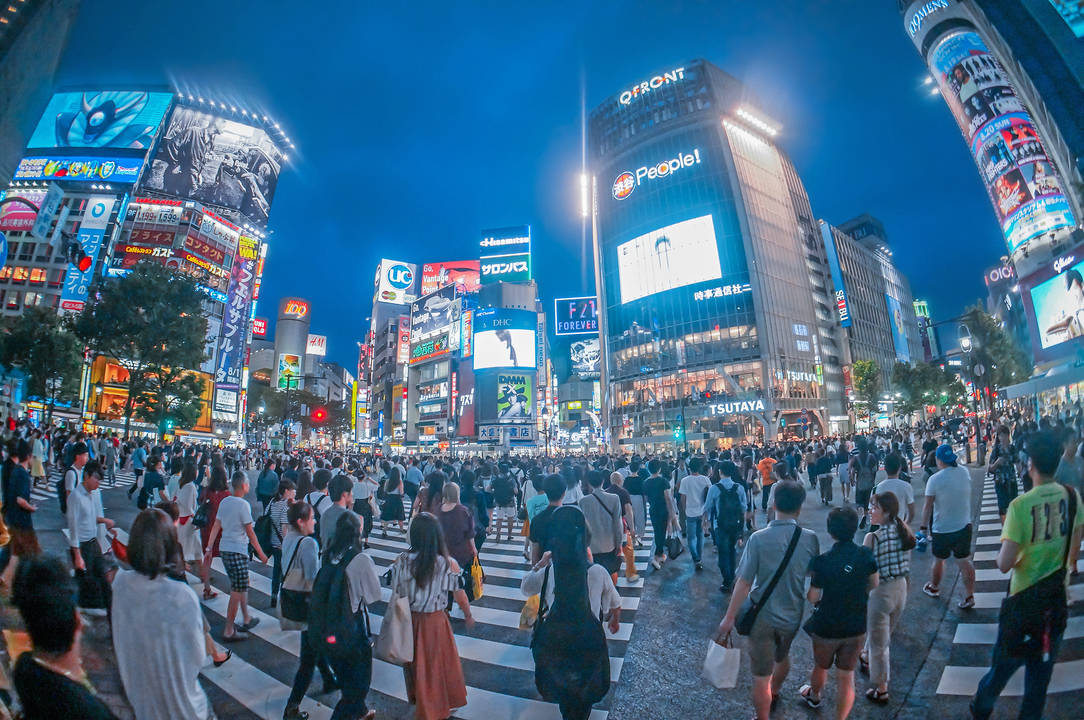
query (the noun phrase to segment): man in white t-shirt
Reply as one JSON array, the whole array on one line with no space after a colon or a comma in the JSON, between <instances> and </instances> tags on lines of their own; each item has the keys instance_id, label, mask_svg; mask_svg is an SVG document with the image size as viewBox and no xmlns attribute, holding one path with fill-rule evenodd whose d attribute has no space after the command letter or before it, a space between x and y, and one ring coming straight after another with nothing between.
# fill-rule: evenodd
<instances>
[{"instance_id":1,"label":"man in white t-shirt","mask_svg":"<svg viewBox=\"0 0 1084 720\"><path fill-rule=\"evenodd\" d=\"M970 558L972 538L971 479L967 469L958 465L956 455L949 444L942 444L936 449L935 458L938 470L928 480L925 492L926 496L923 518L923 526L930 527L932 532L932 553L935 559L931 573L931 580L924 585L923 590L928 596L936 598L940 596L940 584L944 571L944 561L951 555L956 558L965 587L965 598L957 605L962 609L974 608L975 569Z\"/></svg>"},{"instance_id":2,"label":"man in white t-shirt","mask_svg":"<svg viewBox=\"0 0 1084 720\"><path fill-rule=\"evenodd\" d=\"M235 471L231 480L232 495L221 500L205 551L204 563L210 563L216 537L220 534L219 553L229 578L231 587L223 636L223 642L231 642L249 637L249 631L259 622L250 617L247 601L247 591L249 586L248 567L249 560L248 549L251 545L263 564L269 560L262 550L254 531L251 507L245 497L249 490L248 476L242 471ZM244 623L235 629L234 621L240 607Z\"/></svg>"},{"instance_id":3,"label":"man in white t-shirt","mask_svg":"<svg viewBox=\"0 0 1084 720\"><path fill-rule=\"evenodd\" d=\"M690 474L681 479L678 491L682 508L684 509L686 520L687 537L691 556L697 571L702 570L701 554L704 534L703 521L704 505L710 482L708 478L700 473L703 463L702 458L692 458L689 462Z\"/></svg>"},{"instance_id":4,"label":"man in white t-shirt","mask_svg":"<svg viewBox=\"0 0 1084 720\"><path fill-rule=\"evenodd\" d=\"M877 494L892 492L898 500L900 511L899 517L909 524L915 515L915 500L913 486L907 481L898 477L902 466L901 458L895 454L890 454L885 457L884 464L884 471L887 476L877 484L875 490Z\"/></svg>"}]
</instances>

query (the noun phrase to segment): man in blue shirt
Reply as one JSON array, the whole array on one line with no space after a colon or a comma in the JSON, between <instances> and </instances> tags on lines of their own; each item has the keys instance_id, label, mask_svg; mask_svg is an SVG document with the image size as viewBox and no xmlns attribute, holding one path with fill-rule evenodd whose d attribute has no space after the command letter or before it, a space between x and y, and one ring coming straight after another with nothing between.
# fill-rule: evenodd
<instances>
[{"instance_id":1,"label":"man in blue shirt","mask_svg":"<svg viewBox=\"0 0 1084 720\"><path fill-rule=\"evenodd\" d=\"M731 460L724 460L720 466L721 478L720 482L713 484L708 490L705 502L705 512L708 513L714 540L718 551L717 559L722 578L720 589L723 593L730 593L733 586L736 563L736 547L741 543L747 505L746 493L742 484L736 481L741 472Z\"/></svg>"},{"instance_id":2,"label":"man in blue shirt","mask_svg":"<svg viewBox=\"0 0 1084 720\"><path fill-rule=\"evenodd\" d=\"M419 466L419 459L416 457L411 459L404 478L404 491L413 501L416 497L424 478L423 474Z\"/></svg>"},{"instance_id":3,"label":"man in blue shirt","mask_svg":"<svg viewBox=\"0 0 1084 720\"><path fill-rule=\"evenodd\" d=\"M133 452L132 457L133 468L136 481L127 491L129 499L138 490L142 489L144 469L148 454L145 448L145 441L140 440L135 451Z\"/></svg>"}]
</instances>

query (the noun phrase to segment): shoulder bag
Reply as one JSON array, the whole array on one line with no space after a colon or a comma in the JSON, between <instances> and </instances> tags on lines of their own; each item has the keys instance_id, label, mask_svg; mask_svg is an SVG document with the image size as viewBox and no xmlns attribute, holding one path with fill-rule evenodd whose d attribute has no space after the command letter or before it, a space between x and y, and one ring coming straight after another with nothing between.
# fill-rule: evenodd
<instances>
[{"instance_id":1,"label":"shoulder bag","mask_svg":"<svg viewBox=\"0 0 1084 720\"><path fill-rule=\"evenodd\" d=\"M302 543L311 538L305 537L298 542L283 575L283 582L279 592L279 612L282 629L302 629L308 621L313 581L304 579L302 571L291 577L291 570L301 549Z\"/></svg>"},{"instance_id":2,"label":"shoulder bag","mask_svg":"<svg viewBox=\"0 0 1084 720\"><path fill-rule=\"evenodd\" d=\"M760 611L767 602L786 569L795 551L803 529L797 526L788 546L785 554L779 566L759 600L754 602L750 595L743 604L735 624L735 629L739 635L748 636L751 632Z\"/></svg>"},{"instance_id":3,"label":"shoulder bag","mask_svg":"<svg viewBox=\"0 0 1084 720\"><path fill-rule=\"evenodd\" d=\"M396 580L384 615L379 635L373 648L374 657L400 666L414 661L414 648L412 620L409 597L399 594L400 576L394 574Z\"/></svg>"},{"instance_id":4,"label":"shoulder bag","mask_svg":"<svg viewBox=\"0 0 1084 720\"><path fill-rule=\"evenodd\" d=\"M999 613L997 644L1004 653L1012 657L1036 658L1042 656L1043 661L1053 660L1048 657L1051 640L1064 632L1067 624L1068 606L1065 578L1077 511L1076 493L1069 487L1063 486L1067 495L1067 515L1068 519L1065 550L1058 568L1034 584L1013 595L1009 595L1003 600Z\"/></svg>"}]
</instances>

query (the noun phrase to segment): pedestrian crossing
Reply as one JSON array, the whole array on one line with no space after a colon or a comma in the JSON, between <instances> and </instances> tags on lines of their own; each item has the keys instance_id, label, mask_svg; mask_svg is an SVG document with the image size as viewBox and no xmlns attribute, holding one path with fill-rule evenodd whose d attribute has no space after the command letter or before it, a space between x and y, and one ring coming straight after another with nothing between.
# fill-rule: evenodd
<instances>
[{"instance_id":1,"label":"pedestrian crossing","mask_svg":"<svg viewBox=\"0 0 1084 720\"><path fill-rule=\"evenodd\" d=\"M471 604L476 626L467 631L457 606L450 615L467 685L467 704L452 715L463 720L555 720L561 716L557 707L540 699L534 685L534 663L529 645L531 632L519 629L520 612L526 599L519 590L520 581L530 568L523 556L524 543L518 522L511 542L487 538L478 556L486 576L483 596ZM217 669L210 664L201 671L205 679L259 718L280 718L288 696L300 649L300 633L280 630L276 610L270 609L271 565L251 564L249 599L252 617L260 619L249 639L227 645L234 653L230 661ZM606 630L610 660L612 685L620 681L624 655L631 636L644 582L642 577L632 581L620 577L617 590L622 600L621 624L616 635ZM374 659L370 705L408 714L404 676L399 667ZM219 595L203 602L214 638L220 640L227 609L229 584L221 558L212 562L211 581ZM370 538L368 553L382 574L407 547L405 533L390 529L386 538L377 527ZM318 694L320 686L314 682L301 708L314 720L329 718L338 697ZM391 589L382 587L382 601L369 608L373 634L378 633ZM648 565L651 538L645 538L645 548L636 551L636 568L642 572ZM591 720L606 720L611 693L592 711ZM193 588L200 594L198 578L188 575Z\"/></svg>"},{"instance_id":2,"label":"pedestrian crossing","mask_svg":"<svg viewBox=\"0 0 1084 720\"><path fill-rule=\"evenodd\" d=\"M58 470L54 470L45 482L40 482L31 486L31 500L36 503L43 503L57 498L56 489L57 482L62 478L62 473ZM134 471L119 469L115 473L115 479L105 478L100 487L104 490L128 487L136 482Z\"/></svg>"},{"instance_id":3,"label":"pedestrian crossing","mask_svg":"<svg viewBox=\"0 0 1084 720\"><path fill-rule=\"evenodd\" d=\"M996 566L997 549L1000 545L1001 526L992 478L987 478L983 491L976 541L976 551L973 556L976 572L975 609L959 612L961 621L956 628L948 664L943 670L937 689L937 694L953 696L972 696L989 668L998 628L997 619L1002 600L1006 597L1010 575L1001 573ZM1069 590L1070 617L1048 690L1050 695L1084 690L1084 580L1073 576ZM1022 667L1002 692L1002 696L1020 697L1024 689L1024 671Z\"/></svg>"}]
</instances>

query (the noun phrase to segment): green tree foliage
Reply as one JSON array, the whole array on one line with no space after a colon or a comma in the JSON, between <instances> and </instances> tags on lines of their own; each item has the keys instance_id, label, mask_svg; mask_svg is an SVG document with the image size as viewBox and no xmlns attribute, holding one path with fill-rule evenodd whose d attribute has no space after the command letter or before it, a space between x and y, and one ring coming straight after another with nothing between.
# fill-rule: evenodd
<instances>
[{"instance_id":1,"label":"green tree foliage","mask_svg":"<svg viewBox=\"0 0 1084 720\"><path fill-rule=\"evenodd\" d=\"M201 397L205 384L203 378L194 372L178 367L166 367L155 365L148 369L144 390L135 400L135 416L139 419L155 425L161 433L168 425L174 429L189 429L195 426L199 419L203 405Z\"/></svg>"},{"instance_id":2,"label":"green tree foliage","mask_svg":"<svg viewBox=\"0 0 1084 720\"><path fill-rule=\"evenodd\" d=\"M205 360L204 343L207 327L202 306L203 296L193 281L156 263L140 263L126 277L104 280L74 323L75 332L94 352L114 359L128 371L127 386L128 396L124 410L126 436L137 406L150 406L144 413L166 417L174 404L169 398L185 398L194 389L184 373L173 369L196 369Z\"/></svg>"},{"instance_id":3,"label":"green tree foliage","mask_svg":"<svg viewBox=\"0 0 1084 720\"><path fill-rule=\"evenodd\" d=\"M871 418L873 408L879 396L881 388L881 371L877 363L872 360L860 360L852 363L852 377L855 394L858 401L865 404L866 408L867 419Z\"/></svg>"},{"instance_id":4,"label":"green tree foliage","mask_svg":"<svg viewBox=\"0 0 1084 720\"><path fill-rule=\"evenodd\" d=\"M904 416L918 411L924 406L931 405L941 407L958 402L967 391L956 376L947 370L932 364L920 364L912 365L897 362L893 368L892 377L893 388L903 396L897 401L896 412Z\"/></svg>"},{"instance_id":5,"label":"green tree foliage","mask_svg":"<svg viewBox=\"0 0 1084 720\"><path fill-rule=\"evenodd\" d=\"M983 310L981 306L975 305L967 309L962 317L962 321L969 328L973 343L970 364L982 364L985 371L980 384L1000 388L1022 382L1031 376L1033 365L1029 357L995 318Z\"/></svg>"},{"instance_id":6,"label":"green tree foliage","mask_svg":"<svg viewBox=\"0 0 1084 720\"><path fill-rule=\"evenodd\" d=\"M0 365L21 370L27 376L29 396L43 398L48 407L46 421L51 422L54 401L58 399L73 399L78 396L81 377L82 344L56 312L49 308L29 307L15 320L9 331L0 336Z\"/></svg>"}]
</instances>

